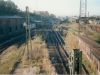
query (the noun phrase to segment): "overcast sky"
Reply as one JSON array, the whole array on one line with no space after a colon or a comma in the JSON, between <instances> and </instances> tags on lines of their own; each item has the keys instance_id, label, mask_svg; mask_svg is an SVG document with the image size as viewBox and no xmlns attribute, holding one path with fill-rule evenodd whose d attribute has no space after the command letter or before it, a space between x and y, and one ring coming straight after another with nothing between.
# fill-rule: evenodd
<instances>
[{"instance_id":1,"label":"overcast sky","mask_svg":"<svg viewBox=\"0 0 100 75\"><path fill-rule=\"evenodd\" d=\"M80 14L79 13L79 6L80 0L11 0L16 4L17 4L20 9L25 10L25 7L28 6L29 6L30 10L31 11L35 11L33 10L38 11L47 11L54 14L62 16L69 15L67 16L71 15L72 16ZM100 15L100 0L87 0L88 2L88 10L91 16L92 15Z\"/></svg>"}]
</instances>

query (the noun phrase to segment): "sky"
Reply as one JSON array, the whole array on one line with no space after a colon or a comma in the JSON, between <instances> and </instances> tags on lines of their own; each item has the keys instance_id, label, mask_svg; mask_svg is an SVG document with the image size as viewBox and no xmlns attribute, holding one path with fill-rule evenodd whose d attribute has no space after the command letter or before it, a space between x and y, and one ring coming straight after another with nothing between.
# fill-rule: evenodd
<instances>
[{"instance_id":1,"label":"sky","mask_svg":"<svg viewBox=\"0 0 100 75\"><path fill-rule=\"evenodd\" d=\"M78 17L79 13L80 0L10 0L12 1L19 6L17 7L21 9L21 10L25 10L25 7L28 6L31 12L36 11L48 11L50 13L54 14L58 16L73 16L77 15ZM88 11L90 15L100 15L100 0L87 0L88 4Z\"/></svg>"}]
</instances>

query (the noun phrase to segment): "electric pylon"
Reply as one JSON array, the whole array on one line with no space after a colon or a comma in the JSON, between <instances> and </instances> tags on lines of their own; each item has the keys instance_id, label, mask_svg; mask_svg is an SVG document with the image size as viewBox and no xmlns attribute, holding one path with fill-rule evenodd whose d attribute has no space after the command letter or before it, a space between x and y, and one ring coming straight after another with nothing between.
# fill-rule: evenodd
<instances>
[{"instance_id":1,"label":"electric pylon","mask_svg":"<svg viewBox=\"0 0 100 75\"><path fill-rule=\"evenodd\" d=\"M80 10L79 19L79 23L80 21L86 23L87 21L87 0L80 0Z\"/></svg>"}]
</instances>

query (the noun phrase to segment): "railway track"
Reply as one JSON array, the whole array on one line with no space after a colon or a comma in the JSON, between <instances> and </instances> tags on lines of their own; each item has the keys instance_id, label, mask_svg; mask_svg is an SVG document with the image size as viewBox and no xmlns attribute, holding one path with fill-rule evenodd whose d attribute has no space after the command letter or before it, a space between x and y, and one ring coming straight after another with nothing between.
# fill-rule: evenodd
<instances>
[{"instance_id":1,"label":"railway track","mask_svg":"<svg viewBox=\"0 0 100 75\"><path fill-rule=\"evenodd\" d=\"M82 74L89 75L89 73L86 68L84 64L82 64ZM63 40L59 32L54 32L56 33L56 37L57 36L59 41L63 41ZM63 46L61 46L62 49L66 55L66 58L69 57L69 56L65 50ZM62 42L61 45L63 44ZM60 38L61 38L61 39L60 40Z\"/></svg>"},{"instance_id":2,"label":"railway track","mask_svg":"<svg viewBox=\"0 0 100 75\"><path fill-rule=\"evenodd\" d=\"M0 44L0 54L4 51L10 46L14 44L26 43L25 42L26 39L25 34L23 34L18 36L17 36L11 39L4 42L5 43ZM31 38L32 37L35 35L31 34Z\"/></svg>"},{"instance_id":3,"label":"railway track","mask_svg":"<svg viewBox=\"0 0 100 75\"><path fill-rule=\"evenodd\" d=\"M50 36L49 37L50 41L50 44L51 42L54 46L53 47L55 46L55 51L53 52L56 52L52 54L54 54L53 57L50 58L54 60L51 60L53 63L55 67L58 74L69 74L68 63L67 57L66 54L63 49L64 49L61 44L61 39L60 41L57 35L56 35L54 31L49 31L49 36L51 33L51 35L54 35L52 36L54 37ZM51 48L50 50L52 50ZM50 48L50 47L49 46L49 48Z\"/></svg>"},{"instance_id":4,"label":"railway track","mask_svg":"<svg viewBox=\"0 0 100 75\"><path fill-rule=\"evenodd\" d=\"M56 51L59 57L61 62L59 63L63 65L63 67L68 75L69 74L70 74L69 70L68 59L69 55L68 54L64 48L63 45L65 43L62 42L63 40L59 32L52 31L52 34L54 34L56 38L54 39L53 40L54 43L55 41ZM86 74L89 75L89 74L84 65L82 63L82 74Z\"/></svg>"},{"instance_id":5,"label":"railway track","mask_svg":"<svg viewBox=\"0 0 100 75\"><path fill-rule=\"evenodd\" d=\"M4 42L5 43L0 44L0 54L10 46L21 41L25 41L25 35L21 35L19 36L15 37L17 38L13 38ZM23 39L22 40L22 38L23 38Z\"/></svg>"},{"instance_id":6,"label":"railway track","mask_svg":"<svg viewBox=\"0 0 100 75\"><path fill-rule=\"evenodd\" d=\"M56 38L57 36L58 42L59 40L61 45L60 46L61 48L64 52L66 56L67 59L69 56L65 49L64 50L63 44L65 44L59 32L55 32Z\"/></svg>"},{"instance_id":7,"label":"railway track","mask_svg":"<svg viewBox=\"0 0 100 75\"><path fill-rule=\"evenodd\" d=\"M59 54L63 62L63 64L65 68L67 73L69 74L68 61L68 55L63 46L64 42L61 37L58 33L59 32L54 32L56 37L58 38L56 38L57 42L57 46ZM59 41L60 41L60 42L59 43Z\"/></svg>"},{"instance_id":8,"label":"railway track","mask_svg":"<svg viewBox=\"0 0 100 75\"><path fill-rule=\"evenodd\" d=\"M52 63L55 67L58 74L70 74L69 71L68 62L68 58L69 56L63 46L64 44L64 42L59 32L55 31L51 30L53 31L48 31L47 34L48 32L48 37L50 43L52 43L48 45L49 49L50 50L54 50L52 51L56 53L53 53L52 57L50 54L50 58L52 62ZM0 53L2 53L6 48L15 43L22 39L22 37L26 37L24 35L22 36L20 36L11 40L6 42L1 45L0 46ZM85 67L82 68L85 74L87 74L86 70L83 68ZM29 52L28 55L30 58ZM19 62L21 59L18 59ZM52 34L53 36L54 37L51 36ZM17 64L16 62L15 66Z\"/></svg>"}]
</instances>

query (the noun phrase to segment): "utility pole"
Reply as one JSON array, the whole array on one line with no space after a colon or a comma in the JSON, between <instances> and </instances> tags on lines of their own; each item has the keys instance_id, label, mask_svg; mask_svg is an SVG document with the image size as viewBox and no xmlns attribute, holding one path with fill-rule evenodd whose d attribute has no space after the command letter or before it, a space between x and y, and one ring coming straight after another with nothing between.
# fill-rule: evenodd
<instances>
[{"instance_id":1,"label":"utility pole","mask_svg":"<svg viewBox=\"0 0 100 75\"><path fill-rule=\"evenodd\" d=\"M28 59L31 59L32 56L30 50L32 50L32 46L31 35L31 27L29 17L29 9L30 8L26 7L26 40L27 44L26 42L27 51Z\"/></svg>"}]
</instances>

